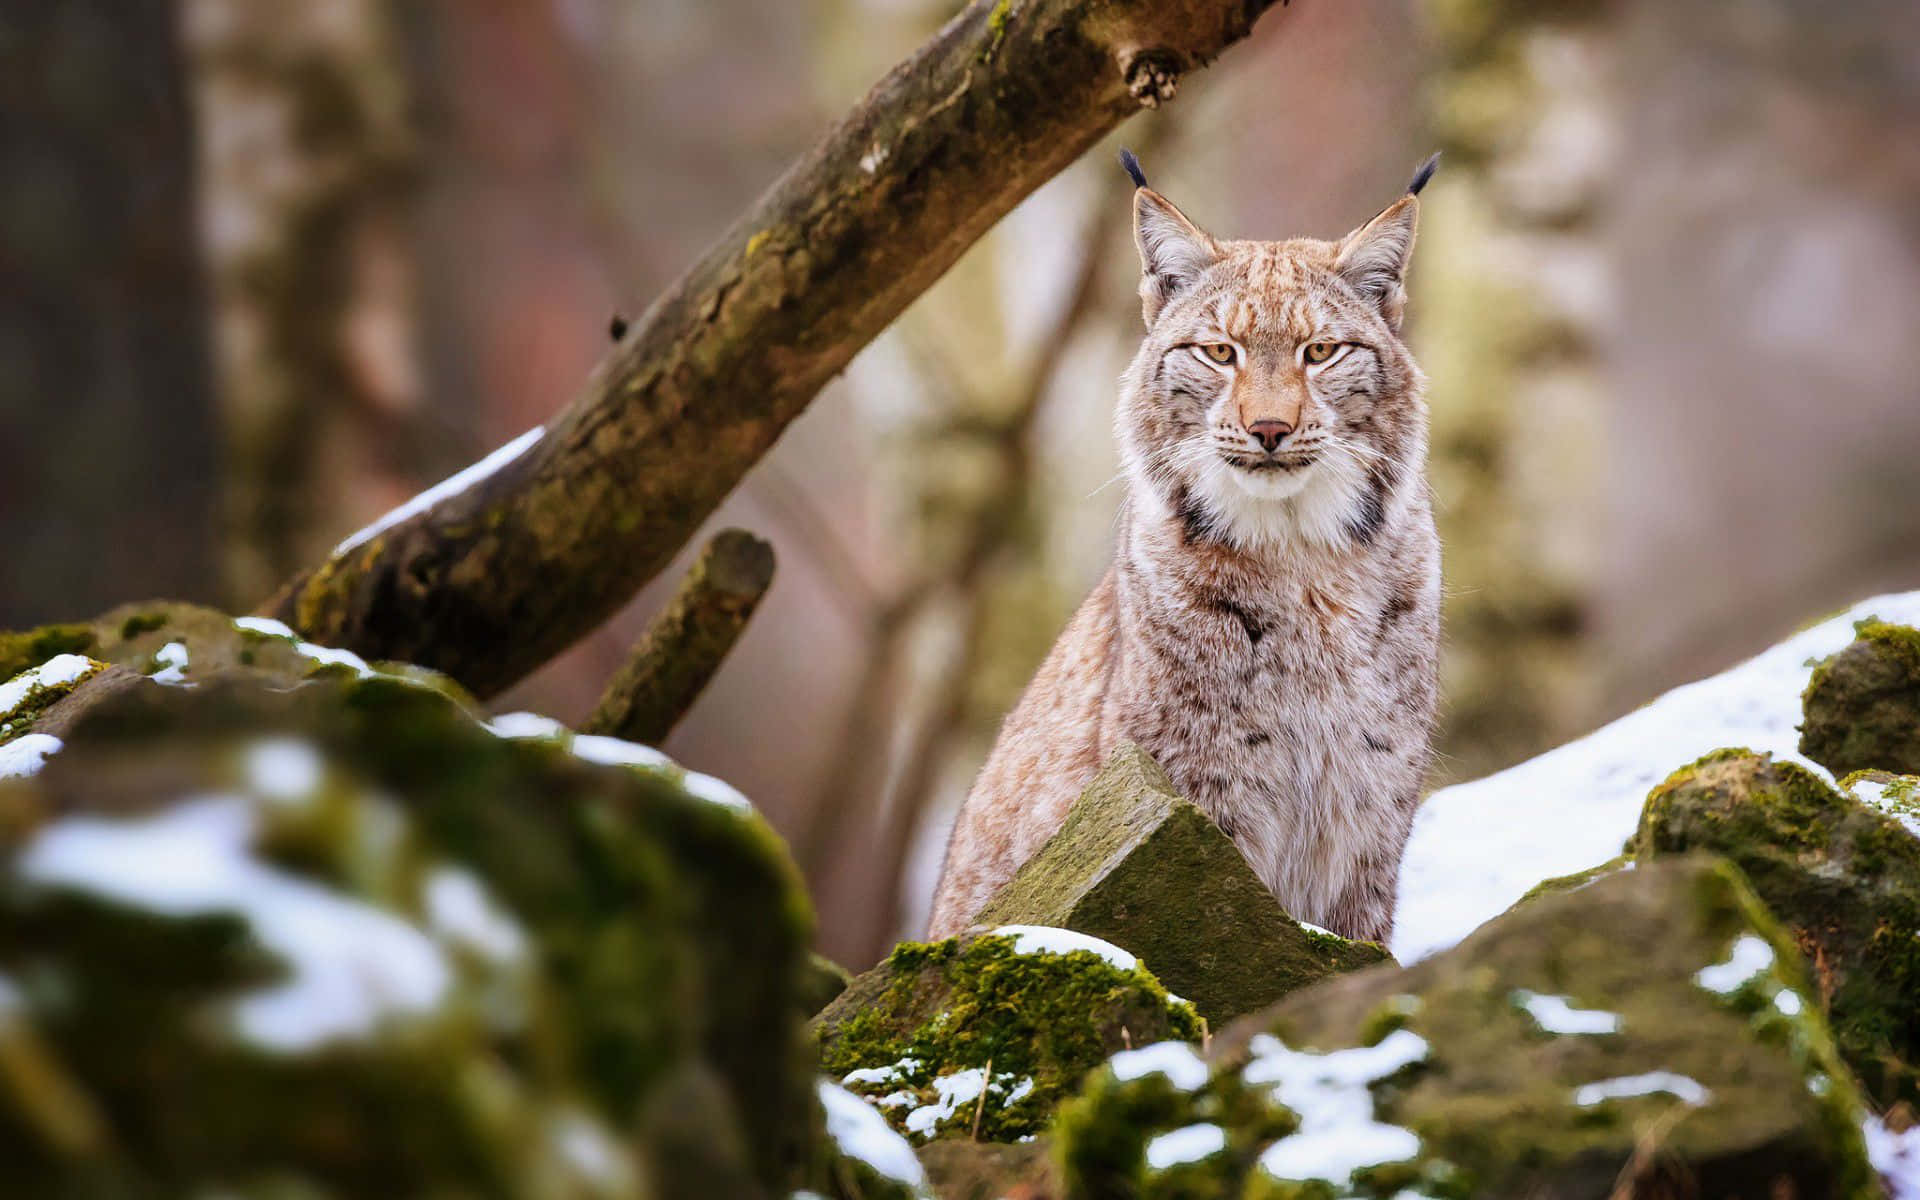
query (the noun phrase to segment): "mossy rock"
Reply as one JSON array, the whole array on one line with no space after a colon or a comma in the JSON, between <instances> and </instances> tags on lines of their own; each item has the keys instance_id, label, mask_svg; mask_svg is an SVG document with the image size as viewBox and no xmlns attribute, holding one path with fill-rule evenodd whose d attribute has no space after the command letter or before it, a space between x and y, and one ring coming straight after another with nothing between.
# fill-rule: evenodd
<instances>
[{"instance_id":1,"label":"mossy rock","mask_svg":"<svg viewBox=\"0 0 1920 1200\"><path fill-rule=\"evenodd\" d=\"M0 679L0 747L40 729L48 713L68 698L80 686L106 669L107 665L74 652L63 652Z\"/></svg>"},{"instance_id":2,"label":"mossy rock","mask_svg":"<svg viewBox=\"0 0 1920 1200\"><path fill-rule=\"evenodd\" d=\"M170 682L188 683L235 670L247 670L290 681L331 676L351 677L375 673L389 674L443 693L471 708L471 698L450 678L413 664L368 663L352 653L307 642L280 621L256 617L234 617L214 609L182 602L151 601L120 606L88 622L52 625L18 633L0 633L0 681L63 653L84 654L91 659Z\"/></svg>"},{"instance_id":3,"label":"mossy rock","mask_svg":"<svg viewBox=\"0 0 1920 1200\"><path fill-rule=\"evenodd\" d=\"M1113 943L1141 957L1168 988L1186 998L1210 1021L1221 1025L1330 975L1392 960L1377 943L1353 941L1296 923L1259 880L1231 840L1198 808L1182 799L1161 767L1139 746L1126 742L1069 810L1062 828L981 911L981 924L1032 924L1074 929Z\"/></svg>"},{"instance_id":4,"label":"mossy rock","mask_svg":"<svg viewBox=\"0 0 1920 1200\"><path fill-rule=\"evenodd\" d=\"M1007 1144L944 1139L923 1144L917 1151L935 1194L942 1200L1053 1200L1060 1195L1060 1185L1052 1163L1049 1144L1044 1140Z\"/></svg>"},{"instance_id":5,"label":"mossy rock","mask_svg":"<svg viewBox=\"0 0 1920 1200\"><path fill-rule=\"evenodd\" d=\"M1179 1045L1119 1056L1063 1109L1053 1135L1068 1197L1436 1197L1505 1200L1642 1195L1871 1197L1875 1192L1860 1133L1860 1100L1809 991L1795 948L1731 864L1701 855L1657 861L1601 878L1576 893L1544 896L1491 922L1454 948L1406 969L1344 975L1292 996L1223 1033L1204 1064Z\"/></svg>"},{"instance_id":6,"label":"mossy rock","mask_svg":"<svg viewBox=\"0 0 1920 1200\"><path fill-rule=\"evenodd\" d=\"M37 776L0 783L0 991L10 1016L0 1034L0 1188L8 1195L391 1195L569 1196L786 1195L812 1148L816 1103L799 998L811 917L789 858L759 817L703 798L671 773L590 763L559 740L496 737L445 695L380 673L286 684L246 670L208 673L190 690L138 679L79 716Z\"/></svg>"},{"instance_id":7,"label":"mossy rock","mask_svg":"<svg viewBox=\"0 0 1920 1200\"><path fill-rule=\"evenodd\" d=\"M1632 869L1633 861L1629 855L1621 854L1601 864L1576 872L1543 880L1527 891L1511 908L1517 908L1545 896L1565 894L1578 891L1605 877L1624 869Z\"/></svg>"},{"instance_id":8,"label":"mossy rock","mask_svg":"<svg viewBox=\"0 0 1920 1200\"><path fill-rule=\"evenodd\" d=\"M1080 934L1033 927L1013 927L960 939L898 945L886 961L860 977L815 1020L822 1070L871 1101L893 1126L918 1142L953 1136L1008 1143L1044 1130L1058 1102L1076 1090L1086 1072L1126 1045L1200 1037L1200 1022L1190 1005L1169 995L1156 978L1128 954Z\"/></svg>"},{"instance_id":9,"label":"mossy rock","mask_svg":"<svg viewBox=\"0 0 1920 1200\"><path fill-rule=\"evenodd\" d=\"M1821 1002L1839 1048L1869 1095L1880 1104L1920 1103L1920 838L1893 815L1837 792L1809 769L1762 754L1736 750L1718 752L1678 771L1651 793L1634 844L1641 860L1696 850L1722 854L1737 864L1765 903L1792 934L1815 976L1812 995ZM1900 776L1867 774L1855 778L1862 791L1877 782L1890 810L1902 803Z\"/></svg>"},{"instance_id":10,"label":"mossy rock","mask_svg":"<svg viewBox=\"0 0 1920 1200\"><path fill-rule=\"evenodd\" d=\"M1920 630L1871 620L1856 624L1856 638L1849 646L1816 666L1803 696L1804 714L1799 751L1829 769L1837 778L1858 770L1877 769L1902 774L1920 774Z\"/></svg>"}]
</instances>

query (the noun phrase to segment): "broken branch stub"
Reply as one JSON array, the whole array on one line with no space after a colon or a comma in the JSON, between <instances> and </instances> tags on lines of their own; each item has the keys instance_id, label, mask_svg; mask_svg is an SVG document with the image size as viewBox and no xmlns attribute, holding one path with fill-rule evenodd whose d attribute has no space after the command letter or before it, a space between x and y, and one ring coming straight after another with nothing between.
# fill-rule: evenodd
<instances>
[{"instance_id":1,"label":"broken branch stub","mask_svg":"<svg viewBox=\"0 0 1920 1200\"><path fill-rule=\"evenodd\" d=\"M726 529L709 542L665 610L649 625L626 664L615 675L582 730L655 746L664 740L705 688L740 635L773 579L775 561L771 545L744 530Z\"/></svg>"}]
</instances>

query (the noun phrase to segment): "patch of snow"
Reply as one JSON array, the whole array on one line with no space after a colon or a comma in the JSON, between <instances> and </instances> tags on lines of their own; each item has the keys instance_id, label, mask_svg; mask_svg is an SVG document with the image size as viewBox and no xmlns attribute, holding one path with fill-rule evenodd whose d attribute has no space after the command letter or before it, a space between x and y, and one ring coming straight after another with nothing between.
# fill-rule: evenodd
<instances>
[{"instance_id":1,"label":"patch of snow","mask_svg":"<svg viewBox=\"0 0 1920 1200\"><path fill-rule=\"evenodd\" d=\"M1030 1077L1022 1077L1012 1086L1001 1105L1003 1109L1010 1108L1031 1094L1034 1089L1034 1080Z\"/></svg>"},{"instance_id":2,"label":"patch of snow","mask_svg":"<svg viewBox=\"0 0 1920 1200\"><path fill-rule=\"evenodd\" d=\"M844 1086L865 1085L883 1085L901 1081L920 1071L923 1065L920 1060L907 1056L890 1065L857 1069L844 1074L841 1081Z\"/></svg>"},{"instance_id":3,"label":"patch of snow","mask_svg":"<svg viewBox=\"0 0 1920 1200\"><path fill-rule=\"evenodd\" d=\"M1690 1107L1699 1107L1711 1099L1710 1091L1693 1079L1676 1073L1660 1070L1639 1075L1615 1078L1582 1085L1574 1091L1574 1104L1583 1107L1590 1107L1610 1099L1638 1097L1662 1092L1673 1095Z\"/></svg>"},{"instance_id":4,"label":"patch of snow","mask_svg":"<svg viewBox=\"0 0 1920 1200\"><path fill-rule=\"evenodd\" d=\"M1752 934L1745 934L1735 941L1726 962L1703 968L1695 973L1695 981L1701 987L1722 994L1731 994L1774 963L1773 948L1764 939Z\"/></svg>"},{"instance_id":5,"label":"patch of snow","mask_svg":"<svg viewBox=\"0 0 1920 1200\"><path fill-rule=\"evenodd\" d=\"M78 890L126 905L178 917L234 912L248 923L257 941L288 964L288 978L240 996L231 1010L241 1036L273 1050L302 1051L342 1038L368 1034L385 1018L430 1012L446 993L451 974L436 945L417 929L386 912L260 862L249 854L256 824L252 801L240 796L213 796L185 803L149 817L115 820L86 816L64 817L39 831L20 856L18 871L29 884Z\"/></svg>"},{"instance_id":6,"label":"patch of snow","mask_svg":"<svg viewBox=\"0 0 1920 1200\"><path fill-rule=\"evenodd\" d=\"M677 764L663 752L648 746L604 735L579 734L574 737L571 749L576 756L599 764L661 769L677 769ZM525 718L534 715L523 713L510 715Z\"/></svg>"},{"instance_id":7,"label":"patch of snow","mask_svg":"<svg viewBox=\"0 0 1920 1200\"><path fill-rule=\"evenodd\" d=\"M245 616L233 619L233 625L241 631L267 637L281 638L292 641L301 640L293 629L277 619L257 616Z\"/></svg>"},{"instance_id":8,"label":"patch of snow","mask_svg":"<svg viewBox=\"0 0 1920 1200\"><path fill-rule=\"evenodd\" d=\"M1140 1078L1150 1073L1161 1073L1179 1090L1192 1091L1204 1086L1210 1075L1208 1066L1190 1044L1178 1041L1165 1041L1113 1055L1108 1064L1114 1076L1122 1082Z\"/></svg>"},{"instance_id":9,"label":"patch of snow","mask_svg":"<svg viewBox=\"0 0 1920 1200\"><path fill-rule=\"evenodd\" d=\"M31 733L22 736L0 747L0 779L29 777L38 773L49 757L61 750L64 744L59 738L49 734Z\"/></svg>"},{"instance_id":10,"label":"patch of snow","mask_svg":"<svg viewBox=\"0 0 1920 1200\"><path fill-rule=\"evenodd\" d=\"M626 1194L632 1191L635 1181L635 1169L628 1151L601 1122L585 1112L570 1110L556 1115L549 1124L548 1132L559 1158L581 1176L598 1184L597 1194Z\"/></svg>"},{"instance_id":11,"label":"patch of snow","mask_svg":"<svg viewBox=\"0 0 1920 1200\"><path fill-rule=\"evenodd\" d=\"M1775 1007L1783 1014L1790 1017L1798 1015L1803 1010L1803 1002L1799 994L1791 989L1782 989L1774 998Z\"/></svg>"},{"instance_id":12,"label":"patch of snow","mask_svg":"<svg viewBox=\"0 0 1920 1200\"><path fill-rule=\"evenodd\" d=\"M1831 655L1853 640L1853 623L1869 617L1920 625L1920 592L1878 596L1778 644L1751 660L1717 676L1678 688L1594 733L1495 775L1440 790L1428 798L1417 815L1399 877L1399 919L1390 950L1404 964L1451 946L1545 878L1583 871L1615 856L1635 829L1648 792L1675 770L1718 748L1742 746L1815 767L1797 754L1801 699L1813 661Z\"/></svg>"},{"instance_id":13,"label":"patch of snow","mask_svg":"<svg viewBox=\"0 0 1920 1200\"><path fill-rule=\"evenodd\" d=\"M518 922L499 908L478 878L464 868L441 866L431 871L422 890L429 927L450 942L464 947L496 965L513 965L526 959L528 940Z\"/></svg>"},{"instance_id":14,"label":"patch of snow","mask_svg":"<svg viewBox=\"0 0 1920 1200\"><path fill-rule=\"evenodd\" d=\"M1409 1130L1375 1121L1370 1085L1428 1057L1429 1046L1423 1037L1400 1028L1372 1047L1359 1047L1324 1053L1292 1050L1270 1034L1257 1035L1249 1044L1253 1057L1242 1070L1242 1079L1251 1084L1273 1083L1275 1099L1295 1112L1300 1120L1299 1130L1268 1147L1258 1160L1263 1170L1281 1180L1323 1180L1339 1185L1349 1182L1354 1171L1363 1167L1412 1159L1420 1153L1420 1140Z\"/></svg>"},{"instance_id":15,"label":"patch of snow","mask_svg":"<svg viewBox=\"0 0 1920 1200\"><path fill-rule=\"evenodd\" d=\"M544 435L545 427L535 427L502 446L484 458L410 499L345 539L333 549L336 557L351 551L387 529L471 488L497 472L532 448Z\"/></svg>"},{"instance_id":16,"label":"patch of snow","mask_svg":"<svg viewBox=\"0 0 1920 1200\"><path fill-rule=\"evenodd\" d=\"M1111 943L1076 931L1044 926L1024 925L1007 925L992 930L989 936L1006 936L1014 939L1014 952L1020 954L1066 954L1078 951L1087 951L1099 956L1121 971L1131 971L1139 964L1136 957Z\"/></svg>"},{"instance_id":17,"label":"patch of snow","mask_svg":"<svg viewBox=\"0 0 1920 1200\"><path fill-rule=\"evenodd\" d=\"M1869 778L1854 778L1847 788L1853 796L1896 821L1909 833L1920 838L1920 794L1920 778L1895 776L1893 781Z\"/></svg>"},{"instance_id":18,"label":"patch of snow","mask_svg":"<svg viewBox=\"0 0 1920 1200\"><path fill-rule=\"evenodd\" d=\"M260 739L250 746L243 757L247 786L255 793L267 799L279 801L297 801L309 797L318 787L324 775L324 762L314 745L299 738L281 736Z\"/></svg>"},{"instance_id":19,"label":"patch of snow","mask_svg":"<svg viewBox=\"0 0 1920 1200\"><path fill-rule=\"evenodd\" d=\"M1297 925L1308 932L1328 937L1338 937L1332 931L1321 926L1302 920L1296 920Z\"/></svg>"},{"instance_id":20,"label":"patch of snow","mask_svg":"<svg viewBox=\"0 0 1920 1200\"><path fill-rule=\"evenodd\" d=\"M1225 1132L1218 1124L1199 1123L1186 1126L1155 1137L1147 1144L1145 1153L1148 1166L1153 1169L1164 1170L1175 1165L1200 1161L1223 1150L1226 1144Z\"/></svg>"},{"instance_id":21,"label":"patch of snow","mask_svg":"<svg viewBox=\"0 0 1920 1200\"><path fill-rule=\"evenodd\" d=\"M877 1108L887 1109L916 1106L918 1099L916 1094L907 1090L899 1090L869 1101Z\"/></svg>"},{"instance_id":22,"label":"patch of snow","mask_svg":"<svg viewBox=\"0 0 1920 1200\"><path fill-rule=\"evenodd\" d=\"M1889 1200L1920 1200L1920 1125L1915 1125L1900 1133L1893 1133L1876 1117L1869 1115L1861 1124L1868 1160L1883 1182Z\"/></svg>"},{"instance_id":23,"label":"patch of snow","mask_svg":"<svg viewBox=\"0 0 1920 1200\"><path fill-rule=\"evenodd\" d=\"M735 788L713 776L689 770L681 781L683 789L696 798L742 813L750 813L754 811L752 803Z\"/></svg>"},{"instance_id":24,"label":"patch of snow","mask_svg":"<svg viewBox=\"0 0 1920 1200\"><path fill-rule=\"evenodd\" d=\"M36 688L62 686L79 682L96 672L100 668L85 656L76 654L60 654L37 666L19 673L0 685L0 717L12 714Z\"/></svg>"},{"instance_id":25,"label":"patch of snow","mask_svg":"<svg viewBox=\"0 0 1920 1200\"><path fill-rule=\"evenodd\" d=\"M295 644L295 652L323 665L347 667L364 678L374 673L365 660L352 651L322 646L311 642L300 641Z\"/></svg>"},{"instance_id":26,"label":"patch of snow","mask_svg":"<svg viewBox=\"0 0 1920 1200\"><path fill-rule=\"evenodd\" d=\"M825 1115L827 1133L843 1155L864 1162L883 1176L905 1185L921 1196L931 1195L924 1170L906 1139L892 1129L877 1111L860 1098L827 1080L817 1082L817 1093Z\"/></svg>"},{"instance_id":27,"label":"patch of snow","mask_svg":"<svg viewBox=\"0 0 1920 1200\"><path fill-rule=\"evenodd\" d=\"M171 685L181 685L187 682L185 672L190 663L188 647L178 640L166 643L155 653L154 658L161 668L148 676L156 683Z\"/></svg>"},{"instance_id":28,"label":"patch of snow","mask_svg":"<svg viewBox=\"0 0 1920 1200\"><path fill-rule=\"evenodd\" d=\"M934 1102L919 1107L908 1113L903 1123L909 1132L924 1137L931 1137L940 1123L951 1118L961 1106L975 1102L986 1087L987 1081L985 1068L970 1068L937 1077L931 1082L937 1096Z\"/></svg>"},{"instance_id":29,"label":"patch of snow","mask_svg":"<svg viewBox=\"0 0 1920 1200\"><path fill-rule=\"evenodd\" d=\"M565 726L556 720L532 712L518 711L498 715L484 725L486 729L499 737L509 739L542 739L565 738L568 732Z\"/></svg>"},{"instance_id":30,"label":"patch of snow","mask_svg":"<svg viewBox=\"0 0 1920 1200\"><path fill-rule=\"evenodd\" d=\"M878 143L872 143L858 162L861 171L866 174L871 175L875 173L879 166L885 163L890 153L888 148Z\"/></svg>"},{"instance_id":31,"label":"patch of snow","mask_svg":"<svg viewBox=\"0 0 1920 1200\"><path fill-rule=\"evenodd\" d=\"M1544 1032L1559 1035L1590 1035L1616 1033L1622 1028L1622 1018L1617 1014L1605 1011L1573 1008L1569 997L1536 993L1518 988L1512 995L1515 1004L1524 1009Z\"/></svg>"}]
</instances>

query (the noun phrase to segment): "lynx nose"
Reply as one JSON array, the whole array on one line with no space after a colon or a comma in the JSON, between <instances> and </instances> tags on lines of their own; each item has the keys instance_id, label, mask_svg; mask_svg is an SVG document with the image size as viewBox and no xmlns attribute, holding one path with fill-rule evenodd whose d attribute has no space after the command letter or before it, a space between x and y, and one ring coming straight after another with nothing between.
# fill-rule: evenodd
<instances>
[{"instance_id":1,"label":"lynx nose","mask_svg":"<svg viewBox=\"0 0 1920 1200\"><path fill-rule=\"evenodd\" d=\"M1247 431L1258 440L1266 452L1271 453L1278 449L1283 439L1293 431L1293 426L1279 419L1260 419L1247 426Z\"/></svg>"}]
</instances>

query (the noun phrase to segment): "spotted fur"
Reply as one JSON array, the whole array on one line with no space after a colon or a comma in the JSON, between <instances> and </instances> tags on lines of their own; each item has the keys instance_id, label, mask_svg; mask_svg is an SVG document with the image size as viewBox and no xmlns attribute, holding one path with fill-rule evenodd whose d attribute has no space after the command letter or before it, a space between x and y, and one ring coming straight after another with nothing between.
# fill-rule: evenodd
<instances>
[{"instance_id":1,"label":"spotted fur","mask_svg":"<svg viewBox=\"0 0 1920 1200\"><path fill-rule=\"evenodd\" d=\"M1418 202L1411 192L1341 241L1215 241L1157 192L1142 185L1134 196L1146 336L1122 380L1115 421L1128 485L1113 565L1078 611L1009 718L957 821L934 905L932 936L954 935L1060 826L1071 803L1122 739L1148 748L1186 795L1215 818L1290 913L1346 935L1384 941L1392 931L1398 866L1431 756L1438 637L1439 551L1424 471L1428 439L1423 377L1399 336ZM1308 364L1305 348L1330 341L1341 348L1324 363ZM1290 429L1270 452L1250 428ZM1207 357L1227 344L1235 351L1230 366Z\"/></svg>"}]
</instances>

